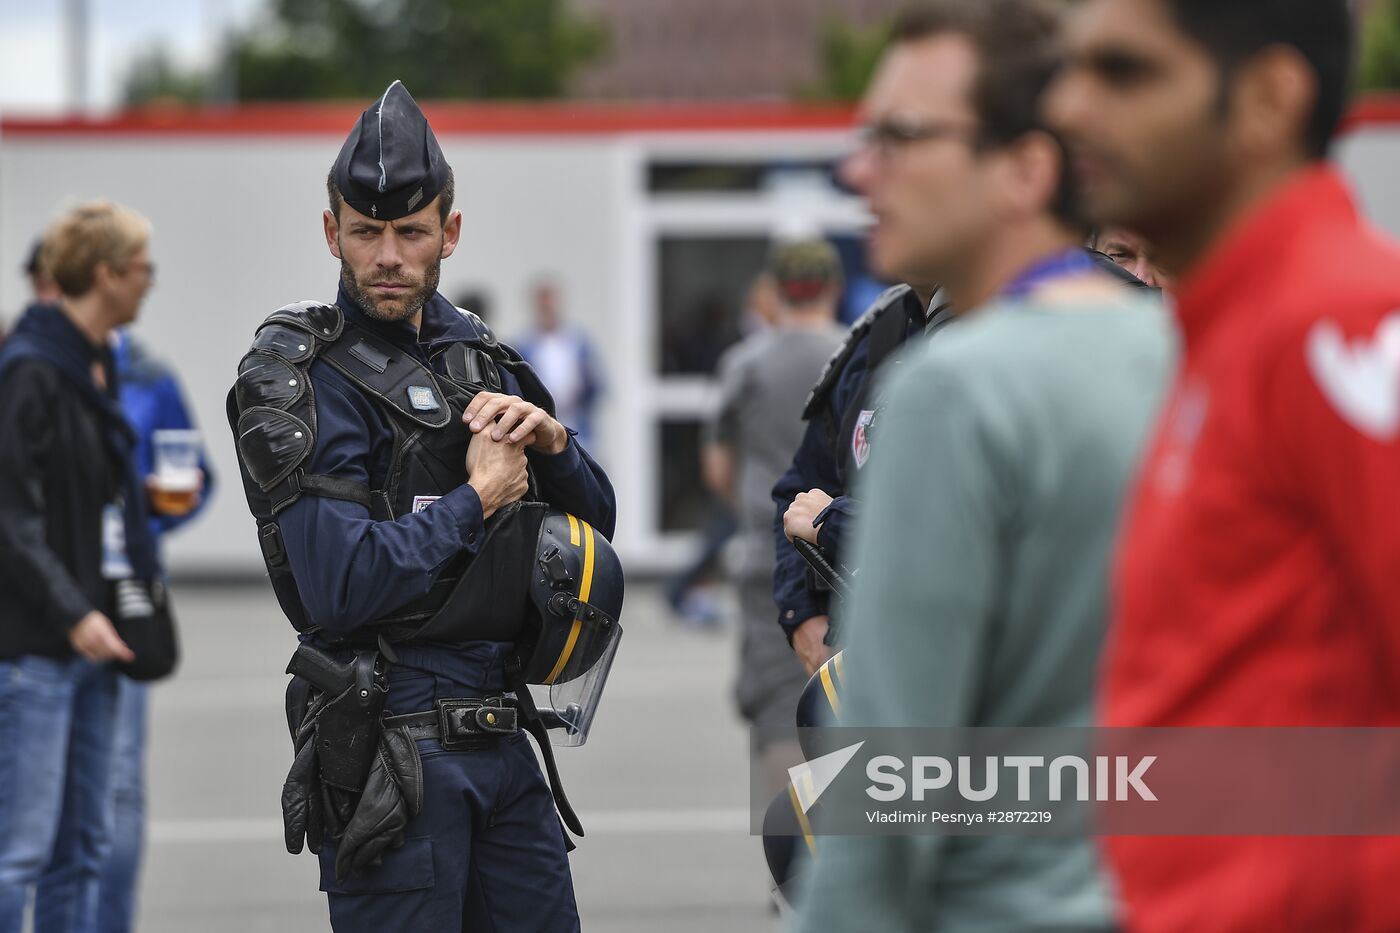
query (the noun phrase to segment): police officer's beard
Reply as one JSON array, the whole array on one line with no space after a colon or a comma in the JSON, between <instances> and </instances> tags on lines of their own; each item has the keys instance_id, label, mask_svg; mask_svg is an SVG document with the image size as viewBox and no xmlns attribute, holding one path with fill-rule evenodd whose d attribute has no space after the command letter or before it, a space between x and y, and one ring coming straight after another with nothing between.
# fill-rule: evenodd
<instances>
[{"instance_id":1,"label":"police officer's beard","mask_svg":"<svg viewBox=\"0 0 1400 933\"><path fill-rule=\"evenodd\" d=\"M439 285L441 260L435 260L426 270L420 280L400 274L394 275L378 275L361 284L347 261L342 258L342 282L347 292L364 311L373 318L388 321L400 321L412 318L420 311L436 291ZM383 307L387 303L378 298L369 290L374 284L405 284L410 290L406 297L398 300L403 302L399 307Z\"/></svg>"}]
</instances>

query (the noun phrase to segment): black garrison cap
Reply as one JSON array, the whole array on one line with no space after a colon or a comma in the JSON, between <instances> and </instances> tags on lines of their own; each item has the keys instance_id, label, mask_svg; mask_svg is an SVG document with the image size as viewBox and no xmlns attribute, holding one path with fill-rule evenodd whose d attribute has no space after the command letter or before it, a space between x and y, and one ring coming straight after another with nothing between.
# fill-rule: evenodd
<instances>
[{"instance_id":1,"label":"black garrison cap","mask_svg":"<svg viewBox=\"0 0 1400 933\"><path fill-rule=\"evenodd\" d=\"M449 169L438 142L422 111L402 83L396 80L375 103L364 112L346 139L334 166L334 179L344 201L360 213L381 220L394 220L411 214L432 202L447 185Z\"/></svg>"}]
</instances>

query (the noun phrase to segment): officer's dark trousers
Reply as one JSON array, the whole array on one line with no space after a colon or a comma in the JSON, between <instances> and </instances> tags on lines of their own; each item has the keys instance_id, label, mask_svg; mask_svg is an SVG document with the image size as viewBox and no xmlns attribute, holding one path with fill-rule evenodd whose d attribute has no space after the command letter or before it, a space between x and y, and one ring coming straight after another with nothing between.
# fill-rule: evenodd
<instances>
[{"instance_id":1,"label":"officer's dark trousers","mask_svg":"<svg viewBox=\"0 0 1400 933\"><path fill-rule=\"evenodd\" d=\"M422 812L408 824L404 848L387 853L382 864L337 883L334 873L335 847L329 840L321 852L322 890L328 894L331 923L335 933L557 933L580 929L562 828L529 739L522 732L486 750L447 752L436 739L418 741L424 769L424 804ZM395 715L429 709L434 698L473 695L423 672L394 672L388 706Z\"/></svg>"}]
</instances>

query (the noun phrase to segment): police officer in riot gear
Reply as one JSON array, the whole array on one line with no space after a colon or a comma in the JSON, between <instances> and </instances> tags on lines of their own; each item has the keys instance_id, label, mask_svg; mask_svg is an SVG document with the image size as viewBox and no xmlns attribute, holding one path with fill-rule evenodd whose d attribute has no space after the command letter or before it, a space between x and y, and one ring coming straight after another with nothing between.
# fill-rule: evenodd
<instances>
[{"instance_id":1,"label":"police officer in riot gear","mask_svg":"<svg viewBox=\"0 0 1400 933\"><path fill-rule=\"evenodd\" d=\"M874 376L881 367L896 363L918 336L932 335L954 320L956 314L936 288L901 284L886 290L856 322L842 347L832 356L805 404L803 417L808 423L802 442L789 467L773 488L777 550L773 582L774 598L779 611L778 622L810 676L831 656L833 645L839 644L839 630L831 624L832 595L831 588L788 541L804 540L819 548L822 556L839 570L843 568L843 547L858 505L849 493L858 473L867 461L879 427L881 403ZM1141 287L1145 284L1106 255L1089 250L1098 268L1125 285Z\"/></svg>"},{"instance_id":2,"label":"police officer in riot gear","mask_svg":"<svg viewBox=\"0 0 1400 933\"><path fill-rule=\"evenodd\" d=\"M561 819L582 833L561 791L546 741L547 784L522 730L582 742L620 633L621 571L610 545L616 502L606 475L553 415L550 397L530 368L472 313L455 308L437 290L440 264L456 247L463 218L452 208L454 179L427 120L402 84L396 81L354 126L328 177L327 245L342 267L335 303L304 302L283 307L262 323L227 404L250 504L275 592L302 640L289 668L288 721L297 754L282 797L289 850L318 850L334 930L577 930L578 922ZM537 710L528 683L547 685L551 703Z\"/></svg>"},{"instance_id":3,"label":"police officer in riot gear","mask_svg":"<svg viewBox=\"0 0 1400 933\"><path fill-rule=\"evenodd\" d=\"M780 624L810 676L827 658L836 632L830 629L831 592L788 540L800 537L820 547L830 560L840 563L842 542L855 511L855 502L847 493L868 456L879 407L875 399L874 374L880 366L897 358L912 338L940 327L953 316L930 288L897 285L884 292L854 325L842 346L831 358L804 405L803 417L808 427L789 467L774 486L776 553L773 586Z\"/></svg>"}]
</instances>

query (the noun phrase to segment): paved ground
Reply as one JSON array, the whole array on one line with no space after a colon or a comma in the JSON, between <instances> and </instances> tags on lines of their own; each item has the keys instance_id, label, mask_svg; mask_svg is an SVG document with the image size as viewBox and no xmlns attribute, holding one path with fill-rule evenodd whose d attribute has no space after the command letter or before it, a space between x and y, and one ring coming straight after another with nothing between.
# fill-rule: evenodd
<instances>
[{"instance_id":1,"label":"paved ground","mask_svg":"<svg viewBox=\"0 0 1400 933\"><path fill-rule=\"evenodd\" d=\"M670 623L654 590L634 588L624 614L625 639L594 732L585 748L559 750L566 786L589 834L572 857L584 930L611 933L712 931L768 933L780 928L770 909L760 841L748 834L747 739L728 698L733 653L730 638L680 629ZM280 933L329 929L313 857L288 855L282 847L278 800L290 753L281 708L285 663L293 644L268 587L177 589L186 658L178 678L154 692L150 759L150 837L139 928L146 933Z\"/></svg>"}]
</instances>

